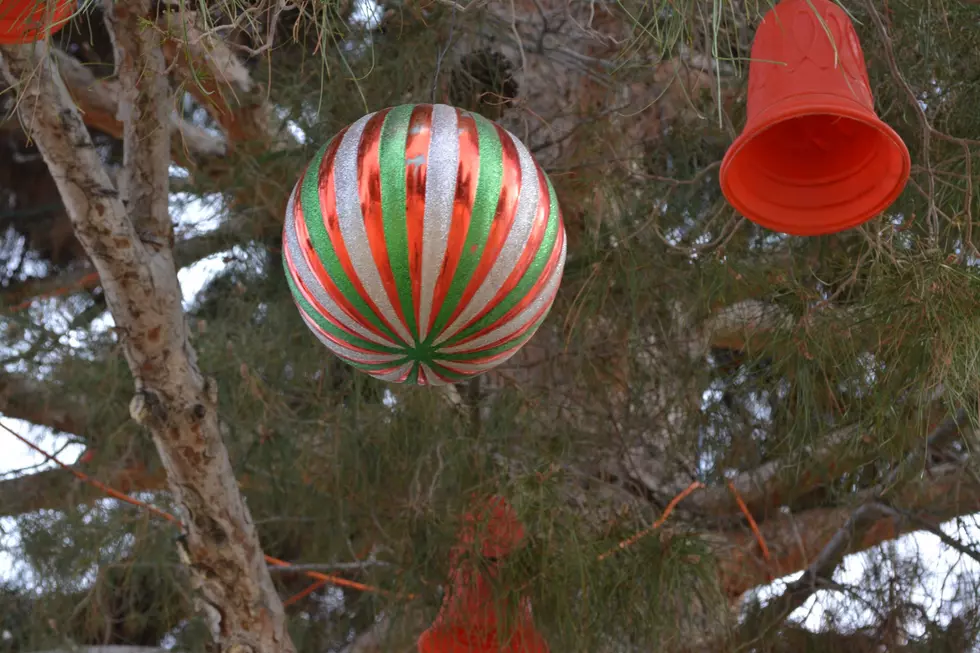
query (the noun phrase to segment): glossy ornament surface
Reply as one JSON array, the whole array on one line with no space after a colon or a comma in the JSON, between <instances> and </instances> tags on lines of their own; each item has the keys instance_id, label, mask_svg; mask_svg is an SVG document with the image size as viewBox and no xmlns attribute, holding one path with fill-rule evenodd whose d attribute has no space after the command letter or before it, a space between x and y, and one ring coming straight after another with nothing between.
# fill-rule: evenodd
<instances>
[{"instance_id":1,"label":"glossy ornament surface","mask_svg":"<svg viewBox=\"0 0 980 653\"><path fill-rule=\"evenodd\" d=\"M828 0L783 0L765 16L755 35L750 61L746 127L726 153L720 172L720 184L727 199L745 217L769 229L795 235L817 235L838 232L858 225L881 213L900 196L909 176L911 163L908 149L895 131L876 116L863 53L852 23L843 9Z\"/></svg>"},{"instance_id":2,"label":"glossy ornament surface","mask_svg":"<svg viewBox=\"0 0 980 653\"><path fill-rule=\"evenodd\" d=\"M46 34L52 34L63 28L68 22L75 10L75 2L67 0L52 2L45 0L0 0L0 44L6 45L30 43L44 39Z\"/></svg>"},{"instance_id":3,"label":"glossy ornament surface","mask_svg":"<svg viewBox=\"0 0 980 653\"><path fill-rule=\"evenodd\" d=\"M334 353L353 366L385 381L430 384L452 383L483 372L508 359L533 335L548 313L560 283L566 254L565 233L557 200L550 181L521 142L498 125L482 117L447 105L401 105L367 115L344 129L318 152L293 190L286 213L283 240L284 265L293 296L308 327Z\"/></svg>"}]
</instances>

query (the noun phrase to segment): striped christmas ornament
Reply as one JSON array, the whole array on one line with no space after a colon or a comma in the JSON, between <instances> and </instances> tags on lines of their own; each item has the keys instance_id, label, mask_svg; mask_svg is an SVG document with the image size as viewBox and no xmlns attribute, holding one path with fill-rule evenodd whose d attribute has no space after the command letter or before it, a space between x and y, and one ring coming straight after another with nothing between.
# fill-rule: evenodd
<instances>
[{"instance_id":1,"label":"striped christmas ornament","mask_svg":"<svg viewBox=\"0 0 980 653\"><path fill-rule=\"evenodd\" d=\"M559 286L566 254L565 232L552 182L517 138L488 119L449 106L420 104L393 107L366 116L345 128L317 153L292 192L286 212L283 252L286 275L303 321L328 348L351 365L385 381L424 384L454 383L489 370L509 358L532 336L547 315Z\"/></svg>"}]
</instances>

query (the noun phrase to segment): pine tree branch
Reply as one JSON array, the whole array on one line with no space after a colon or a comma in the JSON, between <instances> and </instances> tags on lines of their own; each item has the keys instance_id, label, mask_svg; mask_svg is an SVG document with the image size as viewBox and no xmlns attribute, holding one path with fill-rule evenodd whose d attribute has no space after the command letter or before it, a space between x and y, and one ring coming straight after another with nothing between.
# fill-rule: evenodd
<instances>
[{"instance_id":1,"label":"pine tree branch","mask_svg":"<svg viewBox=\"0 0 980 653\"><path fill-rule=\"evenodd\" d=\"M846 554L853 549L855 543L861 541L876 523L892 513L880 504L870 503L861 506L851 514L845 522L833 535L799 579L789 584L783 593L750 618L735 637L742 644L738 650L749 649L753 643L760 641L781 625L790 614L805 603L807 599L819 589L832 581L832 575Z\"/></svg>"},{"instance_id":2,"label":"pine tree branch","mask_svg":"<svg viewBox=\"0 0 980 653\"><path fill-rule=\"evenodd\" d=\"M732 485L756 518L765 519L776 509L851 471L858 465L868 461L873 454L867 451L855 451L854 444L860 437L859 426L845 426L830 433L819 446L799 452L791 460L783 459L772 460L754 469L742 472L731 479ZM727 486L716 485L688 498L682 508L706 515L721 516L735 514L738 509L731 492ZM953 416L946 419L926 438L935 449L957 434L968 424L970 418L966 410L961 409ZM922 440L912 440L921 444ZM936 411L941 410L937 403Z\"/></svg>"},{"instance_id":3,"label":"pine tree branch","mask_svg":"<svg viewBox=\"0 0 980 653\"><path fill-rule=\"evenodd\" d=\"M119 100L120 88L119 81L114 79L97 79L92 72L75 58L60 50L53 50L52 55L72 97L81 111L85 124L116 138L123 139L123 124L119 118ZM174 162L187 167L199 167L213 164L214 160L223 158L227 152L223 139L185 120L174 111L169 114L172 129L170 148Z\"/></svg>"},{"instance_id":4,"label":"pine tree branch","mask_svg":"<svg viewBox=\"0 0 980 653\"><path fill-rule=\"evenodd\" d=\"M79 435L83 433L86 420L86 412L85 407L59 393L56 398L49 388L31 378L6 374L0 377L0 411L4 416L51 428L58 431Z\"/></svg>"},{"instance_id":5,"label":"pine tree branch","mask_svg":"<svg viewBox=\"0 0 980 653\"><path fill-rule=\"evenodd\" d=\"M27 308L32 300L90 290L100 285L100 281L94 267L89 264L74 269L46 277L13 284L0 291L0 306L5 306L7 311L14 312ZM250 240L250 235L240 229L221 229L175 241L175 260L178 270L209 256Z\"/></svg>"},{"instance_id":6,"label":"pine tree branch","mask_svg":"<svg viewBox=\"0 0 980 653\"><path fill-rule=\"evenodd\" d=\"M32 651L29 653L181 653L172 649L158 648L151 646L78 646L70 648L58 648L45 651Z\"/></svg>"},{"instance_id":7,"label":"pine tree branch","mask_svg":"<svg viewBox=\"0 0 980 653\"><path fill-rule=\"evenodd\" d=\"M158 25L168 37L164 43L164 51L168 64L175 64L175 72L185 88L215 119L226 132L230 149L247 145L267 150L297 146L296 142L287 131L275 128L272 108L265 95L264 89L256 84L245 66L224 41L204 29L195 12L180 10L174 7L160 19Z\"/></svg>"},{"instance_id":8,"label":"pine tree branch","mask_svg":"<svg viewBox=\"0 0 980 653\"><path fill-rule=\"evenodd\" d=\"M354 640L346 647L340 653L382 653L382 646L390 628L390 622L387 617L383 617L372 626L372 627L356 636Z\"/></svg>"},{"instance_id":9,"label":"pine tree branch","mask_svg":"<svg viewBox=\"0 0 980 653\"><path fill-rule=\"evenodd\" d=\"M164 43L164 51L168 64L185 90L207 110L224 131L229 152L235 155L236 165L250 165L250 183L230 194L230 207L262 212L271 219L266 221L273 231L279 231L291 186L264 171L258 171L258 157L300 146L295 138L275 116L265 88L255 83L245 65L223 40L208 30L197 14L174 6L158 22L158 26L167 37Z\"/></svg>"},{"instance_id":10,"label":"pine tree branch","mask_svg":"<svg viewBox=\"0 0 980 653\"><path fill-rule=\"evenodd\" d=\"M14 516L44 510L71 510L81 505L89 505L101 499L106 499L105 493L87 483L83 483L73 476L60 469L53 469L18 477L0 482L0 517ZM160 490L166 488L166 479L163 471L151 472L138 463L130 463L100 473L100 477L106 484L126 493L134 493Z\"/></svg>"},{"instance_id":11,"label":"pine tree branch","mask_svg":"<svg viewBox=\"0 0 980 653\"><path fill-rule=\"evenodd\" d=\"M853 515L853 508L847 507L814 508L797 514L787 511L762 523L759 527L770 553L770 562L763 562L754 534L743 532L710 535L721 567L724 589L729 596L735 597L774 578L792 574L812 566L811 553L822 550L834 542L834 538ZM894 467L879 486L858 494L857 499L865 504L882 505L886 498L890 505L928 523L938 523L980 511L980 479L969 469L970 459L952 464L919 467L925 452L940 446L968 423L967 411L961 410L934 429L923 448L915 451ZM861 551L920 529L913 520L894 511L872 523L868 528L855 530L847 553ZM908 470L917 471L917 477L905 483L897 483Z\"/></svg>"},{"instance_id":12,"label":"pine tree branch","mask_svg":"<svg viewBox=\"0 0 980 653\"><path fill-rule=\"evenodd\" d=\"M705 322L697 336L688 346L692 358L704 358L712 347L742 350L752 343L760 344L760 339L767 333L792 326L792 318L779 307L759 300L747 299L720 309Z\"/></svg>"},{"instance_id":13,"label":"pine tree branch","mask_svg":"<svg viewBox=\"0 0 980 653\"><path fill-rule=\"evenodd\" d=\"M285 613L266 567L254 525L237 486L218 425L216 383L201 374L188 335L171 243L151 237L144 241L134 225L152 225L162 223L166 206L153 198L166 197L168 178L163 164L128 172L128 179L153 185L152 190L124 187L136 208L144 213L130 220L126 206L107 174L44 42L36 44L0 47L0 67L8 82L18 90L18 113L25 128L37 144L61 193L77 236L97 269L138 391L129 408L134 418L151 431L168 477L168 485L184 513L191 574L216 641L224 652L273 653L294 651L285 626ZM125 129L125 147L138 154L146 145L132 140L135 133L151 133L156 141L169 126L144 124L138 129ZM125 105L133 93L123 88L121 114L129 121L136 116L135 107ZM137 93L154 85L153 70L144 68ZM115 35L120 44L141 37ZM137 119L150 121L155 114L143 112Z\"/></svg>"}]
</instances>

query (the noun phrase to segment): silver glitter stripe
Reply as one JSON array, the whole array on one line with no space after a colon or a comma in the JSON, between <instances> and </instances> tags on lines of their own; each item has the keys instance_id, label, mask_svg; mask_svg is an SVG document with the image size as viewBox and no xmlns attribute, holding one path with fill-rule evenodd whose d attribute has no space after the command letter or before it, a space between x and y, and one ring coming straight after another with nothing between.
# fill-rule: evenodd
<instances>
[{"instance_id":1,"label":"silver glitter stripe","mask_svg":"<svg viewBox=\"0 0 980 653\"><path fill-rule=\"evenodd\" d=\"M354 270L366 292L388 323L392 325L396 333L410 344L413 340L391 305L372 255L361 209L358 191L358 148L366 124L374 114L368 114L353 124L343 137L334 161L334 171L336 206L340 231Z\"/></svg>"},{"instance_id":2,"label":"silver glitter stripe","mask_svg":"<svg viewBox=\"0 0 980 653\"><path fill-rule=\"evenodd\" d=\"M537 170L534 160L523 144L509 132L504 132L516 147L519 157L521 172L521 184L515 218L512 227L498 256L486 278L469 303L453 323L446 328L434 342L438 344L452 337L492 300L515 267L527 244L539 203L539 188Z\"/></svg>"},{"instance_id":3,"label":"silver glitter stripe","mask_svg":"<svg viewBox=\"0 0 980 653\"><path fill-rule=\"evenodd\" d=\"M535 318L545 305L553 302L555 292L561 280L565 258L565 243L563 239L558 262L546 283L541 289L537 297L523 310L511 320L490 332L472 341L440 350L440 353L452 354L472 351L481 347L503 340L517 332Z\"/></svg>"},{"instance_id":4,"label":"silver glitter stripe","mask_svg":"<svg viewBox=\"0 0 980 653\"><path fill-rule=\"evenodd\" d=\"M449 382L443 380L427 365L423 363L421 367L424 372L428 384L432 386L443 386L448 384Z\"/></svg>"},{"instance_id":5,"label":"silver glitter stripe","mask_svg":"<svg viewBox=\"0 0 980 653\"><path fill-rule=\"evenodd\" d=\"M357 362L369 364L392 362L403 358L404 356L400 354L376 353L378 354L359 352L340 345L326 337L321 332L320 328L314 321L301 311L300 312L304 321L316 337L327 347L338 356Z\"/></svg>"},{"instance_id":6,"label":"silver glitter stripe","mask_svg":"<svg viewBox=\"0 0 980 653\"><path fill-rule=\"evenodd\" d=\"M439 361L440 365L451 371L461 374L473 375L481 373L497 367L511 358L522 348L515 345L512 350L508 351L505 355L490 362L484 363L470 363L458 361Z\"/></svg>"},{"instance_id":7,"label":"silver glitter stripe","mask_svg":"<svg viewBox=\"0 0 980 653\"><path fill-rule=\"evenodd\" d=\"M356 320L352 318L332 300L308 266L302 254L298 239L294 216L294 206L297 196L299 183L290 196L285 219L285 241L284 246L289 250L296 274L317 301L333 318L365 339L386 346L397 347L396 343L374 333L364 327Z\"/></svg>"},{"instance_id":8,"label":"silver glitter stripe","mask_svg":"<svg viewBox=\"0 0 980 653\"><path fill-rule=\"evenodd\" d=\"M367 372L373 376L381 380L392 382L396 382L406 376L414 362L409 362L388 373Z\"/></svg>"},{"instance_id":9,"label":"silver glitter stripe","mask_svg":"<svg viewBox=\"0 0 980 653\"><path fill-rule=\"evenodd\" d=\"M452 219L456 190L459 154L459 136L457 130L457 115L454 108L436 103L433 108L430 143L428 149L423 231L421 282L418 321L420 341L425 341L431 313L440 309L432 305L435 285L446 255L447 242Z\"/></svg>"}]
</instances>

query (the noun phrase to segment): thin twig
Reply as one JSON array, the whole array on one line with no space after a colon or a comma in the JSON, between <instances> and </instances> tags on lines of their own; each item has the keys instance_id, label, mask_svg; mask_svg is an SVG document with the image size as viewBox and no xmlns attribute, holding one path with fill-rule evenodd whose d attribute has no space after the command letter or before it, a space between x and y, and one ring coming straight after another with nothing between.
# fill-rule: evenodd
<instances>
[{"instance_id":1,"label":"thin twig","mask_svg":"<svg viewBox=\"0 0 980 653\"><path fill-rule=\"evenodd\" d=\"M769 564L770 558L770 553L767 545L759 529L757 524L750 511L732 482L728 481L727 485L734 497L740 509L748 520L750 527L758 542L764 560Z\"/></svg>"},{"instance_id":2,"label":"thin twig","mask_svg":"<svg viewBox=\"0 0 980 653\"><path fill-rule=\"evenodd\" d=\"M688 487L670 501L660 517L649 527L622 541L615 547L601 554L598 558L600 561L609 557L618 551L628 548L644 537L658 528L664 523L676 506L681 501L692 492L705 486L701 483L696 481L691 483Z\"/></svg>"},{"instance_id":3,"label":"thin twig","mask_svg":"<svg viewBox=\"0 0 980 653\"><path fill-rule=\"evenodd\" d=\"M377 567L390 566L390 563L383 561L370 559L362 561L330 563L296 563L292 564L288 567L279 567L274 565L270 565L270 572L275 573L288 573L312 571L326 572L341 571L361 570L372 567Z\"/></svg>"},{"instance_id":4,"label":"thin twig","mask_svg":"<svg viewBox=\"0 0 980 653\"><path fill-rule=\"evenodd\" d=\"M902 518L910 522L918 529L926 531L934 535L942 541L945 545L969 557L980 563L980 551L966 545L942 531L938 526L908 511L890 506L888 507Z\"/></svg>"},{"instance_id":5,"label":"thin twig","mask_svg":"<svg viewBox=\"0 0 980 653\"><path fill-rule=\"evenodd\" d=\"M174 516L147 503L129 496L110 487L74 468L64 463L0 422L0 427L33 450L82 481L102 491L107 495L129 504L142 508L155 515L183 528L182 522ZM302 572L309 577L331 584L367 592L390 596L392 593L382 589L347 579L310 570ZM265 555L264 560L272 566L288 569L294 567L290 563ZM413 594L407 594L396 598L413 599L417 597Z\"/></svg>"}]
</instances>

